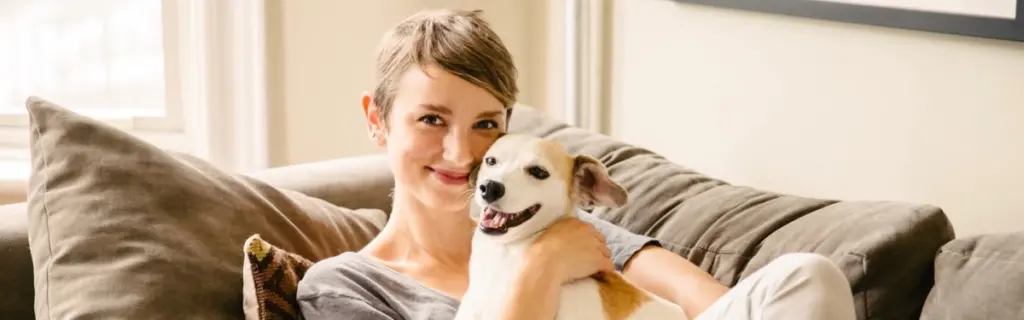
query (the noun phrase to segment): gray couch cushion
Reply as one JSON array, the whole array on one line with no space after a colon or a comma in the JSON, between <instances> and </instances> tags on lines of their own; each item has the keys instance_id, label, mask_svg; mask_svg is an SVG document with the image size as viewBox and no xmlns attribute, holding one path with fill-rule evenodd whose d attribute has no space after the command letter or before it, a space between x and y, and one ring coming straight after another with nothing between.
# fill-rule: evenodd
<instances>
[{"instance_id":1,"label":"gray couch cushion","mask_svg":"<svg viewBox=\"0 0 1024 320\"><path fill-rule=\"evenodd\" d=\"M360 248L381 230L387 216L377 209L349 210L291 190L276 188L250 177L225 172L196 157L169 153L114 128L37 99L30 99L29 106L33 170L28 205L28 234L35 275L35 316L39 319L242 319L242 245L250 235L259 234L279 247L314 261Z\"/></svg>"},{"instance_id":2,"label":"gray couch cushion","mask_svg":"<svg viewBox=\"0 0 1024 320\"><path fill-rule=\"evenodd\" d=\"M1024 232L976 236L954 240L943 246L935 259L935 285L927 299L921 319L928 320L1019 319L1024 317L1024 270Z\"/></svg>"},{"instance_id":3,"label":"gray couch cushion","mask_svg":"<svg viewBox=\"0 0 1024 320\"><path fill-rule=\"evenodd\" d=\"M593 213L637 233L650 235L662 241L668 249L686 257L715 276L719 281L730 286L781 254L791 252L816 252L828 256L840 266L853 287L859 319L905 319L917 317L930 287L932 260L939 247L954 237L952 226L941 209L933 206L893 202L858 202L808 198L737 186L709 177L667 160L655 153L608 137L565 125L531 108L516 108L510 123L512 132L540 135L561 142L570 152L590 155L605 162L613 178L628 190L631 202L617 210L595 209Z\"/></svg>"}]
</instances>

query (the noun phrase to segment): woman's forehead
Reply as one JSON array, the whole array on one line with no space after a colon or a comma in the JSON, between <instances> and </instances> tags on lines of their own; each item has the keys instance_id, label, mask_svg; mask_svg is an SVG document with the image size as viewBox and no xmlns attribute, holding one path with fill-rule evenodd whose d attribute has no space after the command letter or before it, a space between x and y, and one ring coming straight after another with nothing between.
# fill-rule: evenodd
<instances>
[{"instance_id":1,"label":"woman's forehead","mask_svg":"<svg viewBox=\"0 0 1024 320\"><path fill-rule=\"evenodd\" d=\"M460 107L453 108L443 104L427 103L421 103L416 106L422 109L445 115L451 115L464 112L467 113L474 113L480 117L495 117L503 115L506 113L505 109L501 107L480 108L464 107L458 108Z\"/></svg>"},{"instance_id":2,"label":"woman's forehead","mask_svg":"<svg viewBox=\"0 0 1024 320\"><path fill-rule=\"evenodd\" d=\"M504 113L505 109L501 102L488 91L452 74L437 68L427 67L423 68L410 68L397 87L396 100L402 100L403 105L434 112L453 114L460 114L464 113L473 114L495 115L499 113Z\"/></svg>"}]
</instances>

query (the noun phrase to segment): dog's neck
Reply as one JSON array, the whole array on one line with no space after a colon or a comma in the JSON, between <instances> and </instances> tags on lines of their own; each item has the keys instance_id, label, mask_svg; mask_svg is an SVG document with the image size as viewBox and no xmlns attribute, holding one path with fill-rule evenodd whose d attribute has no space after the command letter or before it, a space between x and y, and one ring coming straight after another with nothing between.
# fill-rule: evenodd
<instances>
[{"instance_id":1,"label":"dog's neck","mask_svg":"<svg viewBox=\"0 0 1024 320\"><path fill-rule=\"evenodd\" d=\"M469 286L462 300L471 299L475 305L499 305L508 298L510 291L516 280L517 276L525 266L525 252L539 235L539 233L531 235L509 242L494 241L491 237L477 230L472 240L472 252L470 257L469 274Z\"/></svg>"},{"instance_id":2,"label":"dog's neck","mask_svg":"<svg viewBox=\"0 0 1024 320\"><path fill-rule=\"evenodd\" d=\"M478 229L473 236L469 278L471 291L466 294L473 293L473 288L487 289L489 296L502 297L525 265L526 259L526 251L547 228L546 227L533 233L512 241L504 242L496 241L491 237L485 234ZM563 211L563 219L567 217L576 217L575 207L567 206Z\"/></svg>"},{"instance_id":3,"label":"dog's neck","mask_svg":"<svg viewBox=\"0 0 1024 320\"><path fill-rule=\"evenodd\" d=\"M507 276L511 276L517 273L525 259L525 252L541 233L539 232L508 242L495 241L489 236L478 230L474 235L472 242L472 252L470 262L470 282L477 280L487 282Z\"/></svg>"}]
</instances>

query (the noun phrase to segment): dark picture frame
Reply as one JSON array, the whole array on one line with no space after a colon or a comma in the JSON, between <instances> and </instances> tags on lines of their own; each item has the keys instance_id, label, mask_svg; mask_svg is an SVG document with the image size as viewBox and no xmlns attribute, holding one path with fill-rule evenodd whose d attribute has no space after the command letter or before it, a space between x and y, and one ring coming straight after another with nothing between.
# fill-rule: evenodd
<instances>
[{"instance_id":1,"label":"dark picture frame","mask_svg":"<svg viewBox=\"0 0 1024 320\"><path fill-rule=\"evenodd\" d=\"M1016 0L1016 10L1015 19L988 17L964 14L946 13L896 8L860 5L834 2L810 0L672 0L678 2L794 16L915 30L1012 41L1024 42L1024 0Z\"/></svg>"}]
</instances>

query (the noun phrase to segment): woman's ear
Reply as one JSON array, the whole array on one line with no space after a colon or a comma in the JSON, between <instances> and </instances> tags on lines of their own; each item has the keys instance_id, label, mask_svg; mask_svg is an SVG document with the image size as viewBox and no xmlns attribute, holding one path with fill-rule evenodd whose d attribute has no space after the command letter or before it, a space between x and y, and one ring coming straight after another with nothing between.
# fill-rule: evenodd
<instances>
[{"instance_id":1,"label":"woman's ear","mask_svg":"<svg viewBox=\"0 0 1024 320\"><path fill-rule=\"evenodd\" d=\"M367 128L371 141L373 141L376 146L383 146L386 142L384 134L384 123L381 121L379 109L375 104L372 97L368 92L364 92L361 98L361 104L366 118Z\"/></svg>"}]
</instances>

